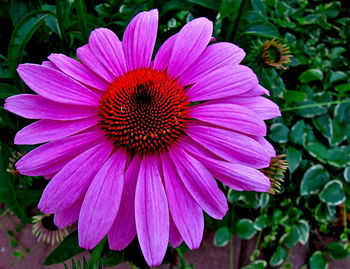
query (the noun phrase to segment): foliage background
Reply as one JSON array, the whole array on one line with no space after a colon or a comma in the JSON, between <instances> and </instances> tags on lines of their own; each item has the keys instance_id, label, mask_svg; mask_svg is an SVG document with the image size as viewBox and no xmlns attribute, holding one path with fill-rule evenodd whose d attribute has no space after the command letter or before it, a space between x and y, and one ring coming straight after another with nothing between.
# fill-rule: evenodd
<instances>
[{"instance_id":1,"label":"foliage background","mask_svg":"<svg viewBox=\"0 0 350 269\"><path fill-rule=\"evenodd\" d=\"M184 24L194 18L204 16L213 21L215 40L232 42L243 48L247 53L244 63L252 68L258 76L261 84L271 92L270 98L281 107L282 117L269 121L268 139L275 144L278 154L286 153L289 167L280 195L274 195L232 191L223 186L230 204L229 214L220 222L206 217L206 227L216 230L215 245L222 246L232 242L232 235L236 234L243 239L250 239L258 233L256 247L251 256L251 264L246 268L263 268L268 266L293 267L288 258L297 241L309 247L308 267L313 268L326 268L330 259L346 259L350 251L349 237L350 155L350 92L349 50L350 30L349 3L334 1L300 0L281 1L275 0L179 0L165 1L118 0L92 1L72 0L40 1L0 0L0 98L2 103L9 96L30 91L19 78L15 70L18 64L24 62L41 63L51 53L63 53L74 58L77 48L87 43L89 33L95 28L106 27L112 30L121 38L127 24L139 11L159 8L160 18L156 49L169 37L180 30ZM13 152L27 153L33 147L13 145L14 134L30 122L9 113L0 106L1 149L0 168L0 195L1 211L11 210L23 223L30 223L32 215L27 209L36 205L47 182L42 178L34 178L15 175L5 172L11 165L9 158ZM123 252L109 251L104 239L93 251L91 260L84 265L95 269L98 264L108 266L127 260L141 267L146 266L135 242ZM272 68L263 63L261 56L261 44L274 38L289 46L294 57L286 70ZM77 236L73 232L44 263L50 264L63 262L82 250L77 245ZM332 235L336 241L318 248L313 242L323 235ZM190 268L182 258L182 252L187 251L185 246L180 246L176 251L181 261L177 268ZM170 250L164 263L174 258ZM14 252L15 257L23 258L25 253ZM66 248L72 251L67 254Z\"/></svg>"}]
</instances>

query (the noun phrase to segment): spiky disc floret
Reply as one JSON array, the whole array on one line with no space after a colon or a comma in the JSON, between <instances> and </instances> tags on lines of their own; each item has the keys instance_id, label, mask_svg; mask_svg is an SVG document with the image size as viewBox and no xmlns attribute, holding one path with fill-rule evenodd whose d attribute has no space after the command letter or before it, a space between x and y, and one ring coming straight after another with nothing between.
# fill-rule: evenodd
<instances>
[{"instance_id":1,"label":"spiky disc floret","mask_svg":"<svg viewBox=\"0 0 350 269\"><path fill-rule=\"evenodd\" d=\"M177 81L164 72L148 68L140 68L126 73L110 84L109 87L101 99L99 113L101 117L100 124L108 137L113 140L116 147L124 147L131 154L139 153L143 154L162 151L183 134L183 130L189 117L187 115L188 103L184 90Z\"/></svg>"}]
</instances>

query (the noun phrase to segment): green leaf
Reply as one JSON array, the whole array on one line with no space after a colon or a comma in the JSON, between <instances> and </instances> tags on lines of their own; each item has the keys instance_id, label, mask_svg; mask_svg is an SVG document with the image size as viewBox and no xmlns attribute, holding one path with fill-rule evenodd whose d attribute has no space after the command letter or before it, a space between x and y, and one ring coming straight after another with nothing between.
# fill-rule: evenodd
<instances>
[{"instance_id":1,"label":"green leaf","mask_svg":"<svg viewBox=\"0 0 350 269\"><path fill-rule=\"evenodd\" d=\"M346 83L344 84L338 85L334 87L338 92L343 94L344 93L350 90L350 83Z\"/></svg>"},{"instance_id":2,"label":"green leaf","mask_svg":"<svg viewBox=\"0 0 350 269\"><path fill-rule=\"evenodd\" d=\"M347 132L348 134L347 130L350 130L349 125L346 124L339 121L338 118L334 118L332 121L332 136L329 142L331 146L336 146L343 142L348 137Z\"/></svg>"},{"instance_id":3,"label":"green leaf","mask_svg":"<svg viewBox=\"0 0 350 269\"><path fill-rule=\"evenodd\" d=\"M287 253L285 249L283 247L279 246L278 246L276 250L273 254L269 262L271 266L278 266L282 264L285 259L287 255Z\"/></svg>"},{"instance_id":4,"label":"green leaf","mask_svg":"<svg viewBox=\"0 0 350 269\"><path fill-rule=\"evenodd\" d=\"M309 236L310 229L309 226L308 222L305 220L299 220L296 225L296 228L299 234L299 242L304 245L307 243Z\"/></svg>"},{"instance_id":5,"label":"green leaf","mask_svg":"<svg viewBox=\"0 0 350 269\"><path fill-rule=\"evenodd\" d=\"M79 247L78 240L78 235L77 231L75 231L65 238L58 247L55 248L46 258L44 262L45 265L59 264L67 260L84 251L85 249Z\"/></svg>"},{"instance_id":6,"label":"green leaf","mask_svg":"<svg viewBox=\"0 0 350 269\"><path fill-rule=\"evenodd\" d=\"M254 227L253 222L249 219L244 218L239 220L236 225L236 232L238 236L242 239L249 239L253 237L255 235L256 231Z\"/></svg>"},{"instance_id":7,"label":"green leaf","mask_svg":"<svg viewBox=\"0 0 350 269\"><path fill-rule=\"evenodd\" d=\"M269 202L270 198L269 194L267 193L261 193L259 200L259 204L261 205L258 205L262 208L265 208Z\"/></svg>"},{"instance_id":8,"label":"green leaf","mask_svg":"<svg viewBox=\"0 0 350 269\"><path fill-rule=\"evenodd\" d=\"M255 260L255 261L248 265L242 268L243 269L263 269L267 267L267 262L264 260Z\"/></svg>"},{"instance_id":9,"label":"green leaf","mask_svg":"<svg viewBox=\"0 0 350 269\"><path fill-rule=\"evenodd\" d=\"M229 189L227 196L227 198L230 203L234 203L238 201L241 197L241 193L242 192L238 191L232 189Z\"/></svg>"},{"instance_id":10,"label":"green leaf","mask_svg":"<svg viewBox=\"0 0 350 269\"><path fill-rule=\"evenodd\" d=\"M350 123L350 103L341 103L343 104L339 104L335 107L334 114L335 118L339 120L342 123ZM349 101L349 99L345 99L348 101Z\"/></svg>"},{"instance_id":11,"label":"green leaf","mask_svg":"<svg viewBox=\"0 0 350 269\"><path fill-rule=\"evenodd\" d=\"M309 154L318 160L323 163L327 163L328 155L328 149L322 144L316 142L314 143L310 143L305 146L306 150L310 153Z\"/></svg>"},{"instance_id":12,"label":"green leaf","mask_svg":"<svg viewBox=\"0 0 350 269\"><path fill-rule=\"evenodd\" d=\"M5 83L0 83L0 99L4 99L6 98L20 93L13 85Z\"/></svg>"},{"instance_id":13,"label":"green leaf","mask_svg":"<svg viewBox=\"0 0 350 269\"><path fill-rule=\"evenodd\" d=\"M201 6L209 9L216 10L218 11L220 8L220 3L221 5L220 1L203 0L187 0L190 2L194 4L197 4Z\"/></svg>"},{"instance_id":14,"label":"green leaf","mask_svg":"<svg viewBox=\"0 0 350 269\"><path fill-rule=\"evenodd\" d=\"M344 177L345 181L349 183L350 181L350 166L349 166L345 168L344 171Z\"/></svg>"},{"instance_id":15,"label":"green leaf","mask_svg":"<svg viewBox=\"0 0 350 269\"><path fill-rule=\"evenodd\" d=\"M327 252L329 256L333 259L338 260L342 260L346 259L349 255L349 253L344 245L340 242L332 242L328 244L327 248Z\"/></svg>"},{"instance_id":16,"label":"green leaf","mask_svg":"<svg viewBox=\"0 0 350 269\"><path fill-rule=\"evenodd\" d=\"M289 128L285 125L281 123L275 123L271 125L270 130L270 134L269 136L272 141L278 143L284 143L288 142L289 138L288 139L289 132Z\"/></svg>"},{"instance_id":17,"label":"green leaf","mask_svg":"<svg viewBox=\"0 0 350 269\"><path fill-rule=\"evenodd\" d=\"M316 208L315 210L315 214L314 214L317 221L321 222L325 222L334 221L335 217L336 209L335 211L335 206L332 206L325 203L319 203Z\"/></svg>"},{"instance_id":18,"label":"green leaf","mask_svg":"<svg viewBox=\"0 0 350 269\"><path fill-rule=\"evenodd\" d=\"M340 81L345 80L350 76L344 72L340 71L332 71L330 77L329 82L331 83Z\"/></svg>"},{"instance_id":19,"label":"green leaf","mask_svg":"<svg viewBox=\"0 0 350 269\"><path fill-rule=\"evenodd\" d=\"M267 216L268 215L264 214L262 215L261 215L255 219L254 224L253 224L255 229L258 231L260 231L267 227Z\"/></svg>"},{"instance_id":20,"label":"green leaf","mask_svg":"<svg viewBox=\"0 0 350 269\"><path fill-rule=\"evenodd\" d=\"M101 240L99 244L93 249L90 260L89 261L89 269L98 269L100 265L100 262L103 249L107 241L107 235L105 238Z\"/></svg>"},{"instance_id":21,"label":"green leaf","mask_svg":"<svg viewBox=\"0 0 350 269\"><path fill-rule=\"evenodd\" d=\"M10 72L13 76L18 65L22 60L22 56L25 48L30 39L39 28L44 21L46 17L50 14L48 11L35 11L30 13L21 20L16 26L11 36L10 42L8 48L8 63Z\"/></svg>"},{"instance_id":22,"label":"green leaf","mask_svg":"<svg viewBox=\"0 0 350 269\"><path fill-rule=\"evenodd\" d=\"M331 180L325 185L323 189L319 195L319 197L321 201L334 206L342 204L345 200L345 195L342 190L343 186L341 181L337 180Z\"/></svg>"},{"instance_id":23,"label":"green leaf","mask_svg":"<svg viewBox=\"0 0 350 269\"><path fill-rule=\"evenodd\" d=\"M106 266L116 266L123 262L124 260L124 251L110 251L111 253L106 256L108 257L106 257L101 260L103 265Z\"/></svg>"},{"instance_id":24,"label":"green leaf","mask_svg":"<svg viewBox=\"0 0 350 269\"><path fill-rule=\"evenodd\" d=\"M264 22L248 27L248 28L245 32L245 34L247 34L259 36L268 38L279 37L279 33L275 26L272 24L268 22Z\"/></svg>"},{"instance_id":25,"label":"green leaf","mask_svg":"<svg viewBox=\"0 0 350 269\"><path fill-rule=\"evenodd\" d=\"M300 91L290 90L288 90L283 92L283 99L289 104L305 100L307 97L305 93Z\"/></svg>"},{"instance_id":26,"label":"green leaf","mask_svg":"<svg viewBox=\"0 0 350 269\"><path fill-rule=\"evenodd\" d=\"M300 187L300 194L304 196L314 194L319 192L319 191L323 186L328 181L330 177L327 171L322 165L318 164L313 166L306 171L302 179Z\"/></svg>"},{"instance_id":27,"label":"green leaf","mask_svg":"<svg viewBox=\"0 0 350 269\"><path fill-rule=\"evenodd\" d=\"M296 111L296 114L302 117L307 118L312 118L312 117L326 113L327 113L327 108L323 106L318 105L318 102L311 100L306 100L295 104L301 107L300 109ZM306 107L309 106L312 105L312 107ZM305 108L301 108L304 106L305 106Z\"/></svg>"},{"instance_id":28,"label":"green leaf","mask_svg":"<svg viewBox=\"0 0 350 269\"><path fill-rule=\"evenodd\" d=\"M303 145L305 144L306 136L305 128L305 124L304 120L299 120L298 122L294 124L292 128L290 133L290 137L292 142L299 145Z\"/></svg>"},{"instance_id":29,"label":"green leaf","mask_svg":"<svg viewBox=\"0 0 350 269\"><path fill-rule=\"evenodd\" d=\"M298 168L298 167L302 159L302 155L301 151L298 150L293 147L289 146L286 152L287 154L288 168L291 174L292 173Z\"/></svg>"},{"instance_id":30,"label":"green leaf","mask_svg":"<svg viewBox=\"0 0 350 269\"><path fill-rule=\"evenodd\" d=\"M311 69L304 71L298 78L301 83L307 83L318 80L322 81L323 77L323 72L319 69Z\"/></svg>"},{"instance_id":31,"label":"green leaf","mask_svg":"<svg viewBox=\"0 0 350 269\"><path fill-rule=\"evenodd\" d=\"M227 17L230 17L230 21L235 21L237 18L238 13L242 0L222 0L221 3L220 10L221 18L224 19ZM218 1L211 1L214 2L220 2Z\"/></svg>"},{"instance_id":32,"label":"green leaf","mask_svg":"<svg viewBox=\"0 0 350 269\"><path fill-rule=\"evenodd\" d=\"M311 257L309 261L310 267L310 269L326 269L328 266L328 261L325 257L324 253L320 251L315 251Z\"/></svg>"},{"instance_id":33,"label":"green leaf","mask_svg":"<svg viewBox=\"0 0 350 269\"><path fill-rule=\"evenodd\" d=\"M293 227L290 232L287 233L283 235L282 236L280 239L280 244L284 244L286 247L290 248L292 247L298 242L299 238L299 233L296 227Z\"/></svg>"},{"instance_id":34,"label":"green leaf","mask_svg":"<svg viewBox=\"0 0 350 269\"><path fill-rule=\"evenodd\" d=\"M326 4L324 8L324 12L323 13L329 18L335 18L339 13L341 9L341 3L338 1L332 1L332 3L330 3Z\"/></svg>"},{"instance_id":35,"label":"green leaf","mask_svg":"<svg viewBox=\"0 0 350 269\"><path fill-rule=\"evenodd\" d=\"M328 160L328 164L337 168L344 168L349 165L350 165L350 154L339 147L335 147L337 148L332 148L328 150L328 157L327 155Z\"/></svg>"},{"instance_id":36,"label":"green leaf","mask_svg":"<svg viewBox=\"0 0 350 269\"><path fill-rule=\"evenodd\" d=\"M214 236L214 245L218 247L223 247L223 246L227 245L231 237L231 235L230 231L228 227L220 227L216 232Z\"/></svg>"},{"instance_id":37,"label":"green leaf","mask_svg":"<svg viewBox=\"0 0 350 269\"><path fill-rule=\"evenodd\" d=\"M324 114L322 115L311 119L314 125L322 134L325 137L330 141L332 137L333 133L332 127L332 123L330 118L328 114Z\"/></svg>"}]
</instances>

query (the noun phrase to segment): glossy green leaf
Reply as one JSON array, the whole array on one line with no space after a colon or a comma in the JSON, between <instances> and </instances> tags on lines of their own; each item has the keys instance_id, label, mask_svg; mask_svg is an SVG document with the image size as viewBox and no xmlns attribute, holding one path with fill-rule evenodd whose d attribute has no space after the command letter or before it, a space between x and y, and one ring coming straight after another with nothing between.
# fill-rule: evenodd
<instances>
[{"instance_id":1,"label":"glossy green leaf","mask_svg":"<svg viewBox=\"0 0 350 269\"><path fill-rule=\"evenodd\" d=\"M343 186L341 181L337 180L331 180L325 185L319 195L320 200L330 205L336 206L344 202L345 200L345 195L342 190Z\"/></svg>"},{"instance_id":2,"label":"glossy green leaf","mask_svg":"<svg viewBox=\"0 0 350 269\"><path fill-rule=\"evenodd\" d=\"M273 254L269 262L270 265L273 266L277 266L281 265L284 261L287 255L287 253L285 249L283 247L279 246L278 246L276 250Z\"/></svg>"},{"instance_id":3,"label":"glossy green leaf","mask_svg":"<svg viewBox=\"0 0 350 269\"><path fill-rule=\"evenodd\" d=\"M307 83L318 80L321 81L322 81L323 77L323 72L319 69L310 69L305 71L298 77L299 81L303 83Z\"/></svg>"},{"instance_id":4,"label":"glossy green leaf","mask_svg":"<svg viewBox=\"0 0 350 269\"><path fill-rule=\"evenodd\" d=\"M307 97L305 93L300 91L290 90L288 90L283 92L283 99L289 104L305 100Z\"/></svg>"},{"instance_id":5,"label":"glossy green leaf","mask_svg":"<svg viewBox=\"0 0 350 269\"><path fill-rule=\"evenodd\" d=\"M270 38L277 37L279 36L279 32L278 31L273 24L271 24L268 22L262 22L264 23L259 23L259 24L248 27L248 29L244 32L247 34Z\"/></svg>"},{"instance_id":6,"label":"glossy green leaf","mask_svg":"<svg viewBox=\"0 0 350 269\"><path fill-rule=\"evenodd\" d=\"M284 143L288 142L289 138L289 128L285 125L281 123L273 123L270 128L270 132L269 136L271 140L277 143Z\"/></svg>"},{"instance_id":7,"label":"glossy green leaf","mask_svg":"<svg viewBox=\"0 0 350 269\"><path fill-rule=\"evenodd\" d=\"M267 227L267 216L268 215L264 214L262 215L261 215L255 219L254 224L253 224L255 229L258 231L260 231Z\"/></svg>"},{"instance_id":8,"label":"glossy green leaf","mask_svg":"<svg viewBox=\"0 0 350 269\"><path fill-rule=\"evenodd\" d=\"M234 203L240 199L241 197L241 193L242 192L231 189L229 189L228 193L227 194L227 198L230 203Z\"/></svg>"},{"instance_id":9,"label":"glossy green leaf","mask_svg":"<svg viewBox=\"0 0 350 269\"><path fill-rule=\"evenodd\" d=\"M46 258L43 263L46 265L58 264L63 262L67 260L84 251L85 249L79 247L78 240L78 235L77 231L76 231L72 233L62 241L60 245L53 250Z\"/></svg>"},{"instance_id":10,"label":"glossy green leaf","mask_svg":"<svg viewBox=\"0 0 350 269\"><path fill-rule=\"evenodd\" d=\"M30 13L21 20L16 26L11 36L11 39L8 48L8 61L9 69L11 74L15 74L15 71L19 63L21 63L24 50L28 42L44 21L46 17L50 14L48 11L35 11Z\"/></svg>"},{"instance_id":11,"label":"glossy green leaf","mask_svg":"<svg viewBox=\"0 0 350 269\"><path fill-rule=\"evenodd\" d=\"M344 84L338 85L334 87L339 93L344 93L350 90L350 83L346 83Z\"/></svg>"},{"instance_id":12,"label":"glossy green leaf","mask_svg":"<svg viewBox=\"0 0 350 269\"><path fill-rule=\"evenodd\" d=\"M231 237L231 235L230 231L228 227L220 227L216 232L214 236L214 245L218 247L223 247L223 246L227 245Z\"/></svg>"},{"instance_id":13,"label":"glossy green leaf","mask_svg":"<svg viewBox=\"0 0 350 269\"><path fill-rule=\"evenodd\" d=\"M253 222L249 219L243 218L238 221L236 225L236 232L238 236L242 239L249 239L253 237L255 235L256 231L254 227Z\"/></svg>"},{"instance_id":14,"label":"glossy green leaf","mask_svg":"<svg viewBox=\"0 0 350 269\"><path fill-rule=\"evenodd\" d=\"M327 248L327 252L329 256L333 259L338 260L342 260L346 259L349 255L350 254L346 248L345 245L340 242L332 242L328 244Z\"/></svg>"},{"instance_id":15,"label":"glossy green leaf","mask_svg":"<svg viewBox=\"0 0 350 269\"><path fill-rule=\"evenodd\" d=\"M349 75L342 71L332 71L330 77L329 82L332 83L340 81L345 80L349 77Z\"/></svg>"},{"instance_id":16,"label":"glossy green leaf","mask_svg":"<svg viewBox=\"0 0 350 269\"><path fill-rule=\"evenodd\" d=\"M322 115L311 119L314 125L322 134L325 137L329 140L331 140L332 136L333 136L332 123L330 118L328 114L324 114Z\"/></svg>"},{"instance_id":17,"label":"glossy green leaf","mask_svg":"<svg viewBox=\"0 0 350 269\"><path fill-rule=\"evenodd\" d=\"M287 150L286 153L287 153L288 169L291 172L289 173L293 173L298 167L302 159L302 155L301 151L300 151L295 148L290 146Z\"/></svg>"},{"instance_id":18,"label":"glossy green leaf","mask_svg":"<svg viewBox=\"0 0 350 269\"><path fill-rule=\"evenodd\" d=\"M328 164L333 166L337 168L344 168L349 165L350 165L350 153L347 152L338 147L327 150L329 151L328 152Z\"/></svg>"},{"instance_id":19,"label":"glossy green leaf","mask_svg":"<svg viewBox=\"0 0 350 269\"><path fill-rule=\"evenodd\" d=\"M100 241L100 243L95 246L92 252L91 257L89 261L89 269L99 269L100 267L102 252L105 245L107 241L107 235L105 238Z\"/></svg>"},{"instance_id":20,"label":"glossy green leaf","mask_svg":"<svg viewBox=\"0 0 350 269\"><path fill-rule=\"evenodd\" d=\"M296 227L294 227L296 226L292 227L291 231L283 235L282 236L280 239L280 244L284 244L286 247L290 248L294 246L298 241L300 236L298 231Z\"/></svg>"},{"instance_id":21,"label":"glossy green leaf","mask_svg":"<svg viewBox=\"0 0 350 269\"><path fill-rule=\"evenodd\" d=\"M348 138L347 130L350 130L350 128L348 124L340 122L337 117L332 120L332 134L331 138L329 142L331 146L336 146L338 145Z\"/></svg>"},{"instance_id":22,"label":"glossy green leaf","mask_svg":"<svg viewBox=\"0 0 350 269\"><path fill-rule=\"evenodd\" d=\"M319 192L324 185L328 181L330 177L328 172L327 171L322 165L318 164L311 167L306 171L302 179L300 187L300 194L304 196L314 194Z\"/></svg>"},{"instance_id":23,"label":"glossy green leaf","mask_svg":"<svg viewBox=\"0 0 350 269\"><path fill-rule=\"evenodd\" d=\"M344 171L344 177L345 181L349 183L350 181L350 166L349 166L345 168Z\"/></svg>"},{"instance_id":24,"label":"glossy green leaf","mask_svg":"<svg viewBox=\"0 0 350 269\"><path fill-rule=\"evenodd\" d=\"M328 157L328 149L322 144L316 142L314 143L310 143L305 146L306 150L308 151L310 155L317 159L319 161L323 163L327 163Z\"/></svg>"},{"instance_id":25,"label":"glossy green leaf","mask_svg":"<svg viewBox=\"0 0 350 269\"><path fill-rule=\"evenodd\" d=\"M325 257L324 253L320 251L315 251L312 255L309 261L310 269L324 269L328 268L328 261Z\"/></svg>"},{"instance_id":26,"label":"glossy green leaf","mask_svg":"<svg viewBox=\"0 0 350 269\"><path fill-rule=\"evenodd\" d=\"M310 227L309 226L308 222L305 220L299 220L296 225L296 228L299 234L299 242L304 245L306 244L309 238Z\"/></svg>"},{"instance_id":27,"label":"glossy green leaf","mask_svg":"<svg viewBox=\"0 0 350 269\"><path fill-rule=\"evenodd\" d=\"M347 98L348 103L344 103L340 104L337 105L334 111L334 116L342 123L350 123L350 100L348 99Z\"/></svg>"},{"instance_id":28,"label":"glossy green leaf","mask_svg":"<svg viewBox=\"0 0 350 269\"><path fill-rule=\"evenodd\" d=\"M299 145L304 145L305 143L306 136L305 127L305 122L304 120L300 120L296 123L295 123L291 129L290 136L292 142Z\"/></svg>"},{"instance_id":29,"label":"glossy green leaf","mask_svg":"<svg viewBox=\"0 0 350 269\"><path fill-rule=\"evenodd\" d=\"M329 18L334 18L339 14L341 7L341 3L338 1L332 1L331 3L327 3L324 8L324 14Z\"/></svg>"}]
</instances>

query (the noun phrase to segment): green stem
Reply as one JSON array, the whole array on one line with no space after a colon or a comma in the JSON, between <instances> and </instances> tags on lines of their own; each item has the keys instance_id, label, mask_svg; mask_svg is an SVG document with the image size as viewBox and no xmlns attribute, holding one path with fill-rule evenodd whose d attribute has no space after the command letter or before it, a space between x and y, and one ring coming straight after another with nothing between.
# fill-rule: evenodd
<instances>
[{"instance_id":1,"label":"green stem","mask_svg":"<svg viewBox=\"0 0 350 269\"><path fill-rule=\"evenodd\" d=\"M80 0L76 0L74 1L76 8L76 9L80 24L84 43L87 43L88 39L89 31L88 31L86 15L86 10L84 1Z\"/></svg>"},{"instance_id":2,"label":"green stem","mask_svg":"<svg viewBox=\"0 0 350 269\"><path fill-rule=\"evenodd\" d=\"M186 262L180 249L178 248L176 248L176 250L178 254L180 260L181 268L186 268L187 264L186 266Z\"/></svg>"},{"instance_id":3,"label":"green stem","mask_svg":"<svg viewBox=\"0 0 350 269\"><path fill-rule=\"evenodd\" d=\"M91 257L89 261L89 268L95 269L99 268L102 252L105 245L107 241L107 235L93 250L91 256Z\"/></svg>"},{"instance_id":4,"label":"green stem","mask_svg":"<svg viewBox=\"0 0 350 269\"><path fill-rule=\"evenodd\" d=\"M234 242L233 233L234 227L235 211L235 207L233 204L231 212L230 229L231 234L230 241L230 269L234 269Z\"/></svg>"},{"instance_id":5,"label":"green stem","mask_svg":"<svg viewBox=\"0 0 350 269\"><path fill-rule=\"evenodd\" d=\"M0 215L0 219L1 218L6 215L9 211L8 207L5 211L4 209L4 212Z\"/></svg>"},{"instance_id":6,"label":"green stem","mask_svg":"<svg viewBox=\"0 0 350 269\"><path fill-rule=\"evenodd\" d=\"M258 234L257 240L254 247L253 252L254 253L257 249L260 243L261 238L262 234L262 232L261 230Z\"/></svg>"},{"instance_id":7,"label":"green stem","mask_svg":"<svg viewBox=\"0 0 350 269\"><path fill-rule=\"evenodd\" d=\"M324 102L320 103L312 104L297 106L293 107L289 107L281 109L282 112L287 111L293 111L303 109L316 107L321 106L332 105L346 103L350 103L350 100L343 100L338 101Z\"/></svg>"}]
</instances>

